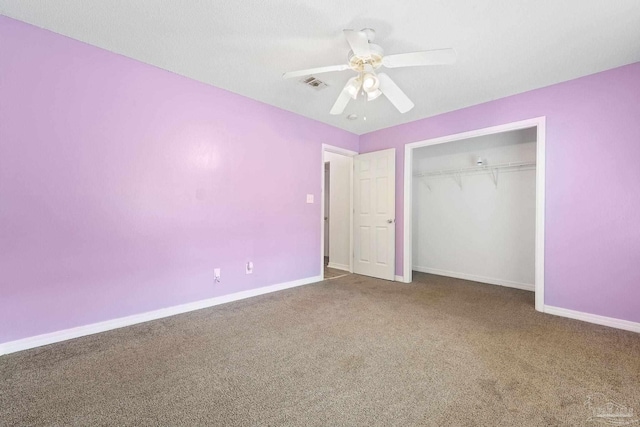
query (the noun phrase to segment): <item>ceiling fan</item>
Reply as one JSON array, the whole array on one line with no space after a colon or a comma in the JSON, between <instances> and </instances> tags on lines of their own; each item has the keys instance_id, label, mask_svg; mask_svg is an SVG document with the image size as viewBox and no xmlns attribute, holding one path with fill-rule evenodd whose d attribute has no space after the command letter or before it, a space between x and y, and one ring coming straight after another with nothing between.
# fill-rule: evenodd
<instances>
[{"instance_id":1,"label":"ceiling fan","mask_svg":"<svg viewBox=\"0 0 640 427\"><path fill-rule=\"evenodd\" d=\"M334 71L352 70L359 74L349 79L329 113L335 115L341 114L345 109L350 99L357 99L360 92L369 102L384 94L400 113L405 113L413 108L414 104L387 74L375 72L382 66L389 68L450 64L456 61L456 52L451 48L390 55L385 56L382 47L372 43L375 36L375 31L367 28L360 31L350 30L344 30L344 34L351 49L348 55L348 62L344 64L321 67L284 73L282 77L286 79Z\"/></svg>"}]
</instances>

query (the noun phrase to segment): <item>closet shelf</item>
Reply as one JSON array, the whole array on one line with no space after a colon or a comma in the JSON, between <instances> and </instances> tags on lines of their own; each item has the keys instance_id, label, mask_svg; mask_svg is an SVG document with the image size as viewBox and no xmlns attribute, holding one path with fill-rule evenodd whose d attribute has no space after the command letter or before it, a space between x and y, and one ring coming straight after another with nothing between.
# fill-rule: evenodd
<instances>
[{"instance_id":1,"label":"closet shelf","mask_svg":"<svg viewBox=\"0 0 640 427\"><path fill-rule=\"evenodd\" d=\"M537 163L533 162L511 162L509 163L505 163L493 165L484 165L461 168L422 172L414 174L415 177L431 179L443 178L450 177L454 179L462 190L462 177L466 176L484 174L491 174L493 180L497 189L499 171L509 172L535 169Z\"/></svg>"}]
</instances>

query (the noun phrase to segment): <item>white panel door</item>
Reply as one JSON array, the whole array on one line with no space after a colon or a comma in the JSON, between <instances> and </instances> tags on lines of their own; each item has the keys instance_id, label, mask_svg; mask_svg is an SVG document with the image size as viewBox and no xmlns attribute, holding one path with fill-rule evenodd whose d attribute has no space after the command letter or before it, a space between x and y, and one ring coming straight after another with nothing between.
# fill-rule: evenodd
<instances>
[{"instance_id":1,"label":"white panel door","mask_svg":"<svg viewBox=\"0 0 640 427\"><path fill-rule=\"evenodd\" d=\"M390 280L394 280L395 264L395 149L390 149L354 156L354 273Z\"/></svg>"}]
</instances>

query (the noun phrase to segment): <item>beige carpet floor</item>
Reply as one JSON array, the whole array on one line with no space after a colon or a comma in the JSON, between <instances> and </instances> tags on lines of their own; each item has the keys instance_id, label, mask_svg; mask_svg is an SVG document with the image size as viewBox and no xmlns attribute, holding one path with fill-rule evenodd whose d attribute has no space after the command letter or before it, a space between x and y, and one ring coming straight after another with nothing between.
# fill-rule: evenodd
<instances>
[{"instance_id":1,"label":"beige carpet floor","mask_svg":"<svg viewBox=\"0 0 640 427\"><path fill-rule=\"evenodd\" d=\"M412 426L577 426L604 425L597 409L611 401L640 413L640 335L534 312L534 293L417 273L413 284L399 284L354 275L232 303L10 355L0 357L0 426L50 425L96 425L247 426L257 425L326 426ZM633 421L631 416L618 420Z\"/></svg>"},{"instance_id":2,"label":"beige carpet floor","mask_svg":"<svg viewBox=\"0 0 640 427\"><path fill-rule=\"evenodd\" d=\"M348 275L350 273L349 272L342 270L331 268L330 268L326 266L324 268L324 278L327 279L332 279Z\"/></svg>"}]
</instances>

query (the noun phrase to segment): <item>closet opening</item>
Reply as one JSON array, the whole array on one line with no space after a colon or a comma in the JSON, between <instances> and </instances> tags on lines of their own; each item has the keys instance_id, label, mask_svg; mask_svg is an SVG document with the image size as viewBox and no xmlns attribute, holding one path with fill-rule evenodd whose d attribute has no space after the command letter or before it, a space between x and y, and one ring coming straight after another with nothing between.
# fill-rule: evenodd
<instances>
[{"instance_id":1,"label":"closet opening","mask_svg":"<svg viewBox=\"0 0 640 427\"><path fill-rule=\"evenodd\" d=\"M530 120L409 144L405 153L405 220L403 277L405 282L411 282L413 271L469 280L494 285L504 286L536 292L536 310L544 310L544 118Z\"/></svg>"}]
</instances>

